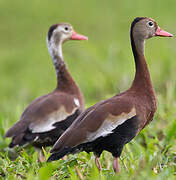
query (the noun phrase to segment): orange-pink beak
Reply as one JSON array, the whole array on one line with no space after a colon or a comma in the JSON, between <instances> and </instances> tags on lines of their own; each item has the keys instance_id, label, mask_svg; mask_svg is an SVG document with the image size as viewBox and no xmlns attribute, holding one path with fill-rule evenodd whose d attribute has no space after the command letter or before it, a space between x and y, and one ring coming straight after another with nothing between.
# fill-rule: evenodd
<instances>
[{"instance_id":1,"label":"orange-pink beak","mask_svg":"<svg viewBox=\"0 0 176 180\"><path fill-rule=\"evenodd\" d=\"M72 34L71 40L88 40L88 37L87 37L83 35L81 35L77 33L76 33L73 29Z\"/></svg>"},{"instance_id":2,"label":"orange-pink beak","mask_svg":"<svg viewBox=\"0 0 176 180\"><path fill-rule=\"evenodd\" d=\"M155 31L155 36L169 37L173 37L173 35L172 34L161 29L160 28L158 25L156 32Z\"/></svg>"}]
</instances>

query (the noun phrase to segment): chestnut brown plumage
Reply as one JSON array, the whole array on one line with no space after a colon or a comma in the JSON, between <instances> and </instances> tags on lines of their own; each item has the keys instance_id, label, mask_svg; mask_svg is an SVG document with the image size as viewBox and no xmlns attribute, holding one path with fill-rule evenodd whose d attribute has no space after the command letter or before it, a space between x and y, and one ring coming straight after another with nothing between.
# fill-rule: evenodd
<instances>
[{"instance_id":1,"label":"chestnut brown plumage","mask_svg":"<svg viewBox=\"0 0 176 180\"><path fill-rule=\"evenodd\" d=\"M70 40L87 40L87 37L80 35L75 32L70 24L66 23L62 23L51 26L48 32L47 41L48 49L53 61L56 70L57 80L57 88L52 92L46 95L40 97L35 100L26 108L21 117L19 121L14 125L6 132L5 137L12 137L12 141L9 145L9 147L13 147L17 145L23 145L27 143L32 143L36 147L41 148L41 147L53 145L59 137L71 124L79 114L83 111L84 107L84 101L83 96L79 88L71 76L67 68L63 58L62 51L62 45L65 41Z\"/></svg>"},{"instance_id":2,"label":"chestnut brown plumage","mask_svg":"<svg viewBox=\"0 0 176 180\"><path fill-rule=\"evenodd\" d=\"M98 159L104 149L111 152L114 158L113 167L115 172L119 171L118 159L120 156L124 145L132 140L153 118L156 108L156 99L150 76L144 55L144 41L154 36L172 36L172 35L160 29L159 27L153 19L141 17L136 19L132 22L130 35L131 39L131 44L134 56L136 68L136 72L134 80L130 89L107 100L100 102L89 108L80 115L78 117L74 122L62 135L54 145L51 151L52 154L47 161L51 161L59 159L67 154L82 151L91 152L95 153L97 166L100 170L100 165Z\"/></svg>"}]
</instances>

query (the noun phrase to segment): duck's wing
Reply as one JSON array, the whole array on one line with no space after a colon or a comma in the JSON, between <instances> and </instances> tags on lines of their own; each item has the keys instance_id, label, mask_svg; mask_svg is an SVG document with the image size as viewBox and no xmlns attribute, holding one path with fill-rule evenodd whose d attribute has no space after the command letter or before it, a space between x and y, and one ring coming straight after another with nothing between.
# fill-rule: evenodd
<instances>
[{"instance_id":1,"label":"duck's wing","mask_svg":"<svg viewBox=\"0 0 176 180\"><path fill-rule=\"evenodd\" d=\"M67 94L62 93L56 94L51 93L47 95L40 97L32 102L25 110L22 115L19 121L15 124L6 132L5 137L13 137L13 142L14 140L13 146L19 144L22 139L27 133L32 135L32 138L28 137L30 140L35 138L34 134L43 133L51 131L57 127L59 125L63 127L65 124L64 124L66 120L70 117L76 118L80 112L78 113L80 110L79 102L75 101L75 97ZM75 117L74 115L76 112L77 116ZM69 121L72 121L72 119L69 119ZM65 125L68 127L68 124Z\"/></svg>"},{"instance_id":2,"label":"duck's wing","mask_svg":"<svg viewBox=\"0 0 176 180\"><path fill-rule=\"evenodd\" d=\"M55 153L61 151L65 148L72 148L77 146L83 143L91 142L100 137L104 137L112 133L114 129L121 125L131 118L136 116L136 110L132 103L131 104L128 100L116 99L118 100L110 99L108 100L103 102L95 105L89 108L80 115L78 117L70 127L66 130L55 144L50 152Z\"/></svg>"}]
</instances>

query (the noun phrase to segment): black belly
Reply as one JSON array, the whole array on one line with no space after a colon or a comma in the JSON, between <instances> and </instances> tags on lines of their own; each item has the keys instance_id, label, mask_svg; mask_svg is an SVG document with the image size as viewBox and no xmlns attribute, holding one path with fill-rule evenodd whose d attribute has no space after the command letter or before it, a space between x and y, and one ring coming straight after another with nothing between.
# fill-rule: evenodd
<instances>
[{"instance_id":1,"label":"black belly","mask_svg":"<svg viewBox=\"0 0 176 180\"><path fill-rule=\"evenodd\" d=\"M95 140L92 142L85 143L78 146L77 149L79 149L81 151L85 151L89 153L90 152L94 152L96 156L100 156L103 150L105 150L111 152L114 157L118 157L120 156L124 145L129 142L136 136L138 129L138 120L137 116L127 120L112 131L114 132L104 137L100 137Z\"/></svg>"}]
</instances>

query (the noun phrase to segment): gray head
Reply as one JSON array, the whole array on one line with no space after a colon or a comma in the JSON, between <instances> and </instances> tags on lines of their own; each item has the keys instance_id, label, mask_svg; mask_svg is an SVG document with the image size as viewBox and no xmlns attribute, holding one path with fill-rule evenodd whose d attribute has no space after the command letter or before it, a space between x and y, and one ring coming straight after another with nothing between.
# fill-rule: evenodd
<instances>
[{"instance_id":1,"label":"gray head","mask_svg":"<svg viewBox=\"0 0 176 180\"><path fill-rule=\"evenodd\" d=\"M87 40L88 38L82 35L77 34L74 30L72 26L68 23L62 23L53 25L49 28L48 35L48 41L50 41L54 40L55 43L60 42L62 43L66 41L67 40Z\"/></svg>"},{"instance_id":2,"label":"gray head","mask_svg":"<svg viewBox=\"0 0 176 180\"><path fill-rule=\"evenodd\" d=\"M55 56L62 56L62 51L61 47L63 42L70 40L87 40L89 39L85 36L79 34L75 32L72 26L68 23L61 23L59 24L55 24L50 27L48 32L47 41L48 48L50 53L52 57Z\"/></svg>"},{"instance_id":3,"label":"gray head","mask_svg":"<svg viewBox=\"0 0 176 180\"><path fill-rule=\"evenodd\" d=\"M131 36L132 34L134 38L136 37L141 40L143 40L148 39L154 36L155 36L172 37L173 35L165 31L161 30L157 23L152 18L142 17L138 17L137 19L136 17L132 23L131 28Z\"/></svg>"},{"instance_id":4,"label":"gray head","mask_svg":"<svg viewBox=\"0 0 176 180\"><path fill-rule=\"evenodd\" d=\"M138 53L143 54L144 54L144 44L145 40L155 36L172 37L173 35L161 29L160 28L156 22L151 18L143 17L139 17L135 18L131 25L131 29L130 33L132 46L133 50L134 51L138 50Z\"/></svg>"}]
</instances>

